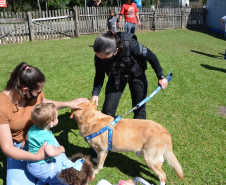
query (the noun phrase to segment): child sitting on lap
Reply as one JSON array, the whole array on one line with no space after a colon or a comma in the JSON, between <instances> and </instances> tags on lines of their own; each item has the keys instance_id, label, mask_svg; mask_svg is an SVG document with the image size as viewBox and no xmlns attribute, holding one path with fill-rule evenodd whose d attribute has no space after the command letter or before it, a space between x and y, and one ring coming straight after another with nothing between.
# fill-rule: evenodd
<instances>
[{"instance_id":1,"label":"child sitting on lap","mask_svg":"<svg viewBox=\"0 0 226 185\"><path fill-rule=\"evenodd\" d=\"M40 161L28 161L27 166L28 171L34 176L46 183L62 184L58 178L57 175L61 172L62 168L62 161L66 159L66 155L59 155L65 152L64 146L57 146L59 145L56 140L50 129L58 124L58 113L56 107L53 103L42 103L35 106L32 111L31 115L31 119L34 125L30 128L27 135L28 142L28 151L35 154L46 140L47 142L45 149L45 153L50 157Z\"/></svg>"}]
</instances>

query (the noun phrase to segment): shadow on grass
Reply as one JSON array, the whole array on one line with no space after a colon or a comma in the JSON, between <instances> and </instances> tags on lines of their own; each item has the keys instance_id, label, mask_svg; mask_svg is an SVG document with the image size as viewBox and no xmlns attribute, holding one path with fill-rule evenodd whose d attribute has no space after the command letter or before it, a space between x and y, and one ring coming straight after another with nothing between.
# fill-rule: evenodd
<instances>
[{"instance_id":1,"label":"shadow on grass","mask_svg":"<svg viewBox=\"0 0 226 185\"><path fill-rule=\"evenodd\" d=\"M193 31L203 33L216 38L218 39L225 40L224 37L224 35L220 33L215 32L210 30L208 30L204 27L187 27L187 29Z\"/></svg>"},{"instance_id":2,"label":"shadow on grass","mask_svg":"<svg viewBox=\"0 0 226 185\"><path fill-rule=\"evenodd\" d=\"M226 70L224 68L220 68L211 66L204 64L200 64L201 66L205 68L210 70L214 70L226 73Z\"/></svg>"},{"instance_id":3,"label":"shadow on grass","mask_svg":"<svg viewBox=\"0 0 226 185\"><path fill-rule=\"evenodd\" d=\"M143 173L150 177L151 178L157 180L159 180L157 176L145 165L130 158L123 154L114 152L109 152L104 164L104 167L117 167L122 173L132 177L142 177L141 173ZM151 184L155 184L154 182L149 180L150 179L144 179L147 181ZM136 155L135 152L134 155Z\"/></svg>"},{"instance_id":4,"label":"shadow on grass","mask_svg":"<svg viewBox=\"0 0 226 185\"><path fill-rule=\"evenodd\" d=\"M193 50L191 50L191 52L203 55L213 58L215 58L223 60L223 57L222 56L214 55L202 52ZM224 56L224 54L223 53L219 53L219 54Z\"/></svg>"},{"instance_id":5,"label":"shadow on grass","mask_svg":"<svg viewBox=\"0 0 226 185\"><path fill-rule=\"evenodd\" d=\"M225 53L219 53L220 55L225 56Z\"/></svg>"}]
</instances>

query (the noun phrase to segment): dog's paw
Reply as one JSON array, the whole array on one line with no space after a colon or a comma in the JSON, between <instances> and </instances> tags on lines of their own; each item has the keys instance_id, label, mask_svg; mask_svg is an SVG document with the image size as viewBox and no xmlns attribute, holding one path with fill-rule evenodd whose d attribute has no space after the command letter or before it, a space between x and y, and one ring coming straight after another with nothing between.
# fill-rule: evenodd
<instances>
[{"instance_id":1,"label":"dog's paw","mask_svg":"<svg viewBox=\"0 0 226 185\"><path fill-rule=\"evenodd\" d=\"M95 169L93 174L95 175L98 174L99 170L97 169Z\"/></svg>"}]
</instances>

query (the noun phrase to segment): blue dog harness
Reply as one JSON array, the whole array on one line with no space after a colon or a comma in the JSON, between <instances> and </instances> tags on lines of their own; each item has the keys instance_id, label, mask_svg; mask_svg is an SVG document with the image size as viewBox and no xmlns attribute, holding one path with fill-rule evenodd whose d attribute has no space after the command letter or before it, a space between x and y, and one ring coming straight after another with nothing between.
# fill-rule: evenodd
<instances>
[{"instance_id":1,"label":"blue dog harness","mask_svg":"<svg viewBox=\"0 0 226 185\"><path fill-rule=\"evenodd\" d=\"M95 137L99 135L108 130L108 145L107 150L111 150L112 146L112 141L113 129L114 125L122 119L120 116L117 116L115 120L114 120L108 125L103 128L97 132L86 137L85 138L87 141L90 140Z\"/></svg>"},{"instance_id":2,"label":"blue dog harness","mask_svg":"<svg viewBox=\"0 0 226 185\"><path fill-rule=\"evenodd\" d=\"M101 129L97 132L88 136L85 137L86 141L90 140L95 137L99 135L108 130L108 145L107 150L111 150L112 148L112 141L113 129L114 125L122 119L122 117L126 115L134 110L138 109L139 108L150 99L158 92L161 90L161 86L157 86L159 87L151 94L130 110L128 112L121 116L117 116L115 120L114 120L109 124L105 126L105 127ZM173 75L172 73L168 73L167 78L166 78L168 82L171 81Z\"/></svg>"}]
</instances>

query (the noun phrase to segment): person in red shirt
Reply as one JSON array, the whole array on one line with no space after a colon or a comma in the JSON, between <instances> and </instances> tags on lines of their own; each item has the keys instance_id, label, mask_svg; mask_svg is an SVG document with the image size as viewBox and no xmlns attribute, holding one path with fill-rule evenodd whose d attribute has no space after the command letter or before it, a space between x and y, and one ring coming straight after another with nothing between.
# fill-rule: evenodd
<instances>
[{"instance_id":1,"label":"person in red shirt","mask_svg":"<svg viewBox=\"0 0 226 185\"><path fill-rule=\"evenodd\" d=\"M122 15L124 15L125 19L125 32L126 32L130 33L135 34L135 32L137 25L137 21L139 27L141 25L138 13L138 9L135 3L134 4L134 0L128 0L127 3L123 4L123 5L120 12L119 20L118 24L118 28L122 27L121 26Z\"/></svg>"}]
</instances>

